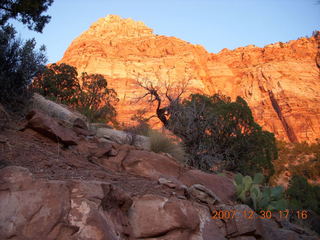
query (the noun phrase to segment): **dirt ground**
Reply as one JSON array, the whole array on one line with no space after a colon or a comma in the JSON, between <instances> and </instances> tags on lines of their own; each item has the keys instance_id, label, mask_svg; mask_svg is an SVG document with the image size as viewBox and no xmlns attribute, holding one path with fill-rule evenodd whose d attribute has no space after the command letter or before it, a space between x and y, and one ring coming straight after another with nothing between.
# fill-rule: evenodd
<instances>
[{"instance_id":1,"label":"dirt ground","mask_svg":"<svg viewBox=\"0 0 320 240\"><path fill-rule=\"evenodd\" d=\"M97 139L90 139L82 137L79 145L75 146L70 146L66 148L60 144L30 129L21 130L22 126L15 126L0 132L0 168L11 165L21 166L27 168L33 173L36 178L42 178L54 180L62 180L71 179L104 181L118 186L127 192L132 193L129 195L143 195L149 193L157 193L168 197L171 193L167 187L160 185L155 181L125 173L111 171L99 165L89 161L87 149L92 145L96 143Z\"/></svg>"}]
</instances>

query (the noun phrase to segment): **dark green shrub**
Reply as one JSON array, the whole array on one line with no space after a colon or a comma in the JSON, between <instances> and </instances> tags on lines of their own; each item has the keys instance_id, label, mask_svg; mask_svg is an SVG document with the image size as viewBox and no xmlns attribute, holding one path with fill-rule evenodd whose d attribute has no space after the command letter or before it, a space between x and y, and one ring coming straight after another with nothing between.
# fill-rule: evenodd
<instances>
[{"instance_id":1,"label":"dark green shrub","mask_svg":"<svg viewBox=\"0 0 320 240\"><path fill-rule=\"evenodd\" d=\"M291 175L299 175L316 182L320 179L320 143L319 141L309 144L305 142L299 143L292 143L278 142L277 144L279 155L278 159L273 162L275 169L275 173L273 177L273 181L285 171L289 171Z\"/></svg>"},{"instance_id":2,"label":"dark green shrub","mask_svg":"<svg viewBox=\"0 0 320 240\"><path fill-rule=\"evenodd\" d=\"M42 95L51 100L59 102L64 104L71 105L76 105L79 99L80 91L80 85L77 77L78 75L76 68L72 66L63 63L59 65L57 64L52 64L44 68L44 71L35 78L32 86L34 91Z\"/></svg>"},{"instance_id":3,"label":"dark green shrub","mask_svg":"<svg viewBox=\"0 0 320 240\"><path fill-rule=\"evenodd\" d=\"M63 63L59 65L53 64L46 68L33 82L33 90L50 99L70 106L86 116L91 122L109 122L116 123L116 111L114 107L118 100L116 93L113 89L108 88L107 80L100 74L91 74L83 73L79 79L76 68Z\"/></svg>"},{"instance_id":4,"label":"dark green shrub","mask_svg":"<svg viewBox=\"0 0 320 240\"><path fill-rule=\"evenodd\" d=\"M41 33L44 27L49 21L51 17L47 15L43 15L43 14L53 2L53 0L0 0L0 25L3 25L11 18L15 19L27 25L29 29L34 30Z\"/></svg>"},{"instance_id":5,"label":"dark green shrub","mask_svg":"<svg viewBox=\"0 0 320 240\"><path fill-rule=\"evenodd\" d=\"M189 80L185 79L175 84L164 82L162 87L154 84L153 82L146 79L138 79L137 84L143 88L146 92L141 98L148 98L148 103L155 103L156 107L156 115L166 128L182 140L186 148L187 154L189 155L188 164L194 167L207 171L215 170L220 171L224 169L229 170L237 171L247 175L254 175L255 172L262 172L267 176L271 176L274 172L272 161L277 158L277 151L274 134L263 130L254 120L250 109L245 100L239 97L233 103L229 97L223 95L217 94L210 96L198 94L193 94L183 100L182 97L188 86Z\"/></svg>"},{"instance_id":6,"label":"dark green shrub","mask_svg":"<svg viewBox=\"0 0 320 240\"><path fill-rule=\"evenodd\" d=\"M296 213L291 214L290 220L298 224L303 226L308 229L311 229L315 231L320 235L320 226L319 222L320 218L320 185L312 185L308 183L307 179L302 176L294 175L289 182L289 186L286 193L288 197L289 203L289 209L295 210L302 211L302 210L307 211L307 219L299 219Z\"/></svg>"},{"instance_id":7,"label":"dark green shrub","mask_svg":"<svg viewBox=\"0 0 320 240\"><path fill-rule=\"evenodd\" d=\"M82 73L81 79L80 90L79 98L76 105L77 110L86 115L90 121L105 122L111 122L116 125L116 111L114 106L118 101L117 95L114 89L108 88L108 84L106 79L102 75L98 74L92 74Z\"/></svg>"},{"instance_id":8,"label":"dark green shrub","mask_svg":"<svg viewBox=\"0 0 320 240\"><path fill-rule=\"evenodd\" d=\"M299 210L304 209L311 210L317 213L318 214L320 214L320 186L313 185L309 184L307 180L302 176L294 175L290 181L289 186L287 190L287 194L289 199L290 207L292 209Z\"/></svg>"},{"instance_id":9,"label":"dark green shrub","mask_svg":"<svg viewBox=\"0 0 320 240\"><path fill-rule=\"evenodd\" d=\"M42 47L39 52L35 50L36 43L34 39L23 42L15 37L16 33L14 29L10 26L5 26L0 29L0 104L8 105L12 111L17 107L21 106L29 95L28 94L27 88L36 74L43 69L43 66L46 61L46 58L44 54L46 48Z\"/></svg>"},{"instance_id":10,"label":"dark green shrub","mask_svg":"<svg viewBox=\"0 0 320 240\"><path fill-rule=\"evenodd\" d=\"M45 25L50 20L50 16L43 14L48 8L54 0L7 0L5 1L0 1L0 64L0 103L2 103L12 111L21 110L25 102L26 98L30 96L27 88L36 74L41 71L46 61L44 53L46 48L43 45L38 52L34 49L36 44L34 39L28 40L24 42L15 37L16 32L12 26L6 25L9 19L15 19L27 25L29 29L34 30L41 33Z\"/></svg>"},{"instance_id":11,"label":"dark green shrub","mask_svg":"<svg viewBox=\"0 0 320 240\"><path fill-rule=\"evenodd\" d=\"M246 175L253 175L257 172L263 172L267 176L272 175L273 171L272 161L277 157L277 152L274 135L270 132L264 131L261 128L254 120L250 109L245 101L239 97L233 103L229 97L219 95L207 96L195 94L180 102L174 102L166 109L168 117L165 123L166 127L183 140L187 152L190 156L190 165L203 170L210 170L213 166L222 162L225 169L241 172Z\"/></svg>"}]
</instances>

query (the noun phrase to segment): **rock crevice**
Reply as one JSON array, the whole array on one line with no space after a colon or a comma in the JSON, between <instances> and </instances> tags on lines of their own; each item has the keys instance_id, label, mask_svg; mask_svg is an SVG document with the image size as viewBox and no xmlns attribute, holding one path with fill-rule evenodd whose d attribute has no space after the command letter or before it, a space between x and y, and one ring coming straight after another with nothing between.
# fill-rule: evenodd
<instances>
[{"instance_id":1,"label":"rock crevice","mask_svg":"<svg viewBox=\"0 0 320 240\"><path fill-rule=\"evenodd\" d=\"M288 123L283 115L280 107L272 91L270 90L268 90L269 97L272 104L272 106L275 112L276 112L278 117L281 122L289 140L293 143L297 142L297 138L292 128Z\"/></svg>"}]
</instances>

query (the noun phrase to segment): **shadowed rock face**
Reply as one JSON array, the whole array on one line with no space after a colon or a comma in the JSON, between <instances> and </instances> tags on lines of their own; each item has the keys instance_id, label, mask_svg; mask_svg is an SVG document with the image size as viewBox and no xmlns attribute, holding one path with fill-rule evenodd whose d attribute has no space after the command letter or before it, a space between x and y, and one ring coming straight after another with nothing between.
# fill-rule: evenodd
<instances>
[{"instance_id":1,"label":"shadowed rock face","mask_svg":"<svg viewBox=\"0 0 320 240\"><path fill-rule=\"evenodd\" d=\"M117 16L110 15L105 18L100 19L86 31L73 41L60 61L77 67L79 72L99 73L104 75L109 81L110 85L118 92L120 102L117 107L120 121L129 122L131 116L135 111L148 105L138 104L128 107L134 98L143 95L143 90L135 84L137 78L147 78L155 84L167 82L191 81L187 93L196 92L213 94L218 92L232 97L241 96L247 101L257 122L267 130L273 131L278 138L293 142L298 141L306 141L311 142L320 137L320 88L318 42L316 37L303 38L285 43L279 43L268 45L263 48L253 46L241 47L231 51L226 49L217 54L208 53L202 46L191 44L174 37L159 36L141 22L136 22L130 19L123 19Z\"/></svg>"}]
</instances>

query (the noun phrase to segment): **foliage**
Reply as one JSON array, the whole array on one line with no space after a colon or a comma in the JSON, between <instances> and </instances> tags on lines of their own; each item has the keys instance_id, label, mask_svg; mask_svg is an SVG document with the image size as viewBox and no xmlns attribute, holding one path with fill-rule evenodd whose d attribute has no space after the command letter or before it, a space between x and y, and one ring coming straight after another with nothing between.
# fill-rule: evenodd
<instances>
[{"instance_id":1,"label":"foliage","mask_svg":"<svg viewBox=\"0 0 320 240\"><path fill-rule=\"evenodd\" d=\"M312 37L319 37L320 35L320 31L316 30L315 29L312 33ZM320 4L320 1L319 2Z\"/></svg>"},{"instance_id":2,"label":"foliage","mask_svg":"<svg viewBox=\"0 0 320 240\"><path fill-rule=\"evenodd\" d=\"M275 186L273 187L264 187L266 188L262 191L262 195L261 198L257 200L260 209L267 209L272 211L279 210L283 210L287 209L288 204L286 199L285 198L285 191L283 187L281 186Z\"/></svg>"},{"instance_id":3,"label":"foliage","mask_svg":"<svg viewBox=\"0 0 320 240\"><path fill-rule=\"evenodd\" d=\"M115 123L116 111L113 105L118 101L116 93L113 89L108 88L107 80L100 74L91 74L83 73L79 79L76 68L63 63L61 65L53 64L46 68L45 71L34 79L33 86L34 91L50 99L73 107L80 112L88 117L90 121L106 122L110 121Z\"/></svg>"},{"instance_id":4,"label":"foliage","mask_svg":"<svg viewBox=\"0 0 320 240\"><path fill-rule=\"evenodd\" d=\"M259 173L255 174L254 179L249 176L244 176L240 173L235 176L234 183L236 187L237 194L237 198L244 203L252 206L256 211L263 210L284 210L287 206L287 202L284 198L284 191L283 187L279 186L273 187L267 187L269 186L262 187L261 184L265 181L263 174Z\"/></svg>"},{"instance_id":5,"label":"foliage","mask_svg":"<svg viewBox=\"0 0 320 240\"><path fill-rule=\"evenodd\" d=\"M174 158L179 161L183 163L185 163L186 159L186 155L185 150L183 144L179 142L175 139L164 134L156 130L151 129L150 125L148 124L148 120L144 119L146 118L141 118L140 114L138 113L139 115L134 116L133 119L138 120L139 124L135 126L127 127L123 129L125 131L135 135L142 135L150 138L150 150L156 153L168 153ZM136 117L139 116L138 118Z\"/></svg>"},{"instance_id":6,"label":"foliage","mask_svg":"<svg viewBox=\"0 0 320 240\"><path fill-rule=\"evenodd\" d=\"M239 173L235 176L234 183L236 187L237 195L238 199L240 199L243 203L247 203L249 202L249 198L251 198L253 205L255 210L257 210L257 201L261 196L260 187L259 189L259 184L262 184L264 180L264 176L260 173L255 175L253 181L250 176L247 176L243 177L243 175Z\"/></svg>"},{"instance_id":7,"label":"foliage","mask_svg":"<svg viewBox=\"0 0 320 240\"><path fill-rule=\"evenodd\" d=\"M315 181L319 180L320 176L320 141L318 140L317 142L309 144L305 142L299 143L292 143L278 142L277 145L279 154L279 158L274 161L275 173L273 177L274 180L279 176L285 171L289 171L291 175L299 175L304 177L310 180Z\"/></svg>"},{"instance_id":8,"label":"foliage","mask_svg":"<svg viewBox=\"0 0 320 240\"><path fill-rule=\"evenodd\" d=\"M60 102L65 104L69 104L73 105L77 103L79 96L80 89L80 85L77 77L78 75L76 68L72 66L63 63L59 65L57 64L51 64L50 66L46 67L44 71L35 78L33 82L33 89L40 94L51 100Z\"/></svg>"},{"instance_id":9,"label":"foliage","mask_svg":"<svg viewBox=\"0 0 320 240\"><path fill-rule=\"evenodd\" d=\"M10 26L5 26L0 29L0 63L1 61L0 70L0 102L6 105L15 106L22 104L27 94L27 88L36 74L43 69L43 65L46 61L46 58L44 54L46 48L42 47L39 52L35 48L36 43L34 39L23 42L15 37L16 31Z\"/></svg>"},{"instance_id":10,"label":"foliage","mask_svg":"<svg viewBox=\"0 0 320 240\"><path fill-rule=\"evenodd\" d=\"M302 209L306 209L311 210L317 213L318 214L320 214L320 186L314 185L310 185L306 179L302 176L294 175L291 179L289 183L289 186L287 190L287 194L289 199L290 209L300 210Z\"/></svg>"},{"instance_id":11,"label":"foliage","mask_svg":"<svg viewBox=\"0 0 320 240\"><path fill-rule=\"evenodd\" d=\"M164 153L169 153L172 157L181 162L184 162L185 158L185 152L183 146L179 143L175 142L174 140L169 138L163 134L157 131L153 130L149 130L148 135L150 139L150 150L157 153L163 152Z\"/></svg>"},{"instance_id":12,"label":"foliage","mask_svg":"<svg viewBox=\"0 0 320 240\"><path fill-rule=\"evenodd\" d=\"M118 101L116 93L114 89L108 88L108 84L106 80L102 75L98 74L92 74L82 73L80 82L82 83L80 87L80 98L77 105L77 109L81 112L85 114L91 121L95 120L96 121L102 122L107 119L115 124L116 111L113 105Z\"/></svg>"},{"instance_id":13,"label":"foliage","mask_svg":"<svg viewBox=\"0 0 320 240\"><path fill-rule=\"evenodd\" d=\"M0 0L0 25L5 25L7 21L11 18L15 19L27 25L29 29L34 30L41 33L44 27L49 21L51 17L47 15L42 14L47 11L48 7L53 3L53 0Z\"/></svg>"},{"instance_id":14,"label":"foliage","mask_svg":"<svg viewBox=\"0 0 320 240\"><path fill-rule=\"evenodd\" d=\"M320 159L318 156L317 158L313 158L307 162L302 163L296 166L290 166L291 171L290 169L291 174L296 175L302 176L308 179L316 181L316 180L320 178Z\"/></svg>"},{"instance_id":15,"label":"foliage","mask_svg":"<svg viewBox=\"0 0 320 240\"><path fill-rule=\"evenodd\" d=\"M273 171L272 160L277 157L277 152L274 135L270 132L264 131L261 128L254 120L250 109L245 101L239 96L234 103L228 97L216 94L212 96L208 96L197 94L193 94L182 102L178 101L172 102L167 109L169 118L167 120L166 127L183 140L190 158L189 164L203 170L210 170L214 164L217 164L222 161L226 170L236 170L244 174L252 175L256 172L262 171L267 175L272 175Z\"/></svg>"}]
</instances>

